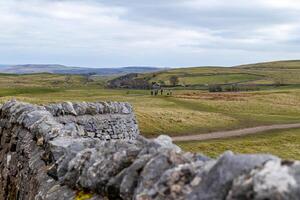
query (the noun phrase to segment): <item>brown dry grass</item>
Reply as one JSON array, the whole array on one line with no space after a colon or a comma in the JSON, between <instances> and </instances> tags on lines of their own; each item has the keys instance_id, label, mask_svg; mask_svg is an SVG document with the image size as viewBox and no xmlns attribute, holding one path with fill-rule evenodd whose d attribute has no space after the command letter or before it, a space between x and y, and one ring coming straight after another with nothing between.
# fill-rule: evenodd
<instances>
[{"instance_id":1,"label":"brown dry grass","mask_svg":"<svg viewBox=\"0 0 300 200\"><path fill-rule=\"evenodd\" d=\"M191 99L196 99L211 100L215 100L234 101L241 101L245 100L250 97L257 95L258 94L252 93L233 92L219 93L209 93L205 92L201 93L197 92L191 92L187 93L184 93L179 95L175 95L176 98Z\"/></svg>"}]
</instances>

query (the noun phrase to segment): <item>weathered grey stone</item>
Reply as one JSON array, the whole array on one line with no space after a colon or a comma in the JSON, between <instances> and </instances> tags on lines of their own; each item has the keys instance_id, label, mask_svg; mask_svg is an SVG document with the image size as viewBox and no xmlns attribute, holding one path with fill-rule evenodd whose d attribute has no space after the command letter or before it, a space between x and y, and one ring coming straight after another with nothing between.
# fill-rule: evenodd
<instances>
[{"instance_id":1,"label":"weathered grey stone","mask_svg":"<svg viewBox=\"0 0 300 200\"><path fill-rule=\"evenodd\" d=\"M242 174L247 173L252 169L263 164L268 160L279 159L275 157L270 155L235 155L231 152L225 152L218 160L207 172L202 174L202 180L200 184L194 190L189 197L191 199L199 199L203 200L210 199L220 200L224 198L230 189L232 184L233 179L237 177Z\"/></svg>"},{"instance_id":2,"label":"weathered grey stone","mask_svg":"<svg viewBox=\"0 0 300 200\"><path fill-rule=\"evenodd\" d=\"M176 145L172 143L172 139L168 136L164 135L162 135L158 136L155 140L154 138L154 142L158 143L161 147L159 148L168 149L172 149L177 152L181 152L181 148Z\"/></svg>"},{"instance_id":3,"label":"weathered grey stone","mask_svg":"<svg viewBox=\"0 0 300 200\"><path fill-rule=\"evenodd\" d=\"M70 102L66 102L62 103L62 106L63 114L71 115L75 115L76 116L77 114L74 108L73 109L73 104Z\"/></svg>"},{"instance_id":4,"label":"weathered grey stone","mask_svg":"<svg viewBox=\"0 0 300 200\"><path fill-rule=\"evenodd\" d=\"M226 199L231 200L243 199L248 200L253 199L257 200L272 199L279 199L286 200L295 199L299 199L300 195L300 185L299 181L300 175L300 162L289 162L277 160L273 160L269 161L262 166L258 168L254 169L248 174L242 175L234 180L233 185L229 194Z\"/></svg>"}]
</instances>

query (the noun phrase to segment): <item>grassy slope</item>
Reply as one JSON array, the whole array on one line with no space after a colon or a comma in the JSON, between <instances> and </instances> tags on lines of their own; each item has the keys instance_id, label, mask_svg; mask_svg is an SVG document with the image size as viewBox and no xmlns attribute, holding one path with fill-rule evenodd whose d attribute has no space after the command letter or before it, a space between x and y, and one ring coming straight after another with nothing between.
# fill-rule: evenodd
<instances>
[{"instance_id":1,"label":"grassy slope","mask_svg":"<svg viewBox=\"0 0 300 200\"><path fill-rule=\"evenodd\" d=\"M285 61L264 62L262 63L249 64L237 66L237 68L246 68L250 69L257 68L261 69L263 68L268 69L272 68L279 69L299 69L300 61L300 60L287 60Z\"/></svg>"},{"instance_id":2,"label":"grassy slope","mask_svg":"<svg viewBox=\"0 0 300 200\"><path fill-rule=\"evenodd\" d=\"M254 84L273 84L279 81L286 84L300 84L300 61L280 61L274 62L260 63L227 68L223 67L201 67L185 68L173 69L166 71L154 73L148 73L142 76L151 77L151 81L163 81L167 84L169 84L169 78L174 75L179 77L180 83L184 85L225 84L233 83Z\"/></svg>"},{"instance_id":3,"label":"grassy slope","mask_svg":"<svg viewBox=\"0 0 300 200\"><path fill-rule=\"evenodd\" d=\"M0 87L39 87L45 86L46 87L75 87L84 86L85 82L85 78L83 76L77 75L63 75L46 73L34 74L17 75L11 74L1 74L0 72ZM106 79L109 79L106 77L92 76L93 81L89 82L88 85L90 86L99 85L103 86Z\"/></svg>"},{"instance_id":4,"label":"grassy slope","mask_svg":"<svg viewBox=\"0 0 300 200\"><path fill-rule=\"evenodd\" d=\"M291 129L289 130L281 130L270 132L265 132L261 134L257 135L252 135L241 137L232 138L226 139L214 140L199 142L184 142L176 143L180 146L185 150L195 152L200 152L209 156L216 157L228 149L237 153L270 153L276 155L285 159L295 159L300 160L300 129Z\"/></svg>"}]
</instances>

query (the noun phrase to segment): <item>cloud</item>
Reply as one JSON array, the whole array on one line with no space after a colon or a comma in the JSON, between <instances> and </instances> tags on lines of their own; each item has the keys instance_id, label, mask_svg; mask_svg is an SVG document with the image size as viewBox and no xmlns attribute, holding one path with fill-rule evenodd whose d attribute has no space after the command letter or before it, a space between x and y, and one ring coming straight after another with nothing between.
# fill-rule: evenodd
<instances>
[{"instance_id":1,"label":"cloud","mask_svg":"<svg viewBox=\"0 0 300 200\"><path fill-rule=\"evenodd\" d=\"M300 4L295 0L230 0L226 1L218 0L203 1L199 0L155 0L151 1L139 0L116 0L112 1L94 0L0 0L0 57L2 63L59 63L73 65L94 66L147 65L170 66L205 65L230 65L261 60L298 58L300 54L294 53L300 50L299 42L300 20Z\"/></svg>"}]
</instances>

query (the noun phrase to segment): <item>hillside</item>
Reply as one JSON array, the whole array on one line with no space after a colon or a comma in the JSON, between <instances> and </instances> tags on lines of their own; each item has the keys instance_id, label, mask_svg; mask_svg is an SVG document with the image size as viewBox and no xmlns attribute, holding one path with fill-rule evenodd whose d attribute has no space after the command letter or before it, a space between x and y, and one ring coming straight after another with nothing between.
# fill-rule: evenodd
<instances>
[{"instance_id":1,"label":"hillside","mask_svg":"<svg viewBox=\"0 0 300 200\"><path fill-rule=\"evenodd\" d=\"M58 74L42 73L36 74L0 74L0 84L1 92L6 89L12 88L16 89L17 88L33 88L40 87L51 88L74 87L79 87L87 85L99 85L97 86L104 85L105 77L92 76L88 78L84 76L78 75L68 75Z\"/></svg>"},{"instance_id":2,"label":"hillside","mask_svg":"<svg viewBox=\"0 0 300 200\"><path fill-rule=\"evenodd\" d=\"M242 65L236 66L237 68L252 69L273 69L271 68L280 69L299 69L300 67L300 60L286 60L284 61L278 61L270 62L266 62L251 64Z\"/></svg>"},{"instance_id":3,"label":"hillside","mask_svg":"<svg viewBox=\"0 0 300 200\"><path fill-rule=\"evenodd\" d=\"M95 74L103 76L122 75L122 74L133 73L139 73L152 72L161 70L160 68L152 67L137 66L131 67L106 68L91 68L77 67L73 67L55 64L28 64L26 65L0 65L0 73L21 74L47 73L60 74Z\"/></svg>"},{"instance_id":4,"label":"hillside","mask_svg":"<svg viewBox=\"0 0 300 200\"><path fill-rule=\"evenodd\" d=\"M164 86L172 86L169 79L174 76L178 78L177 86L192 88L204 89L211 85L238 85L242 87L265 87L287 85L295 85L300 84L300 61L295 60L293 61L283 61L259 63L253 64L230 67L202 67L180 68L140 74L133 79L140 79L147 80L149 84L156 82ZM130 83L135 81L126 81Z\"/></svg>"}]
</instances>

